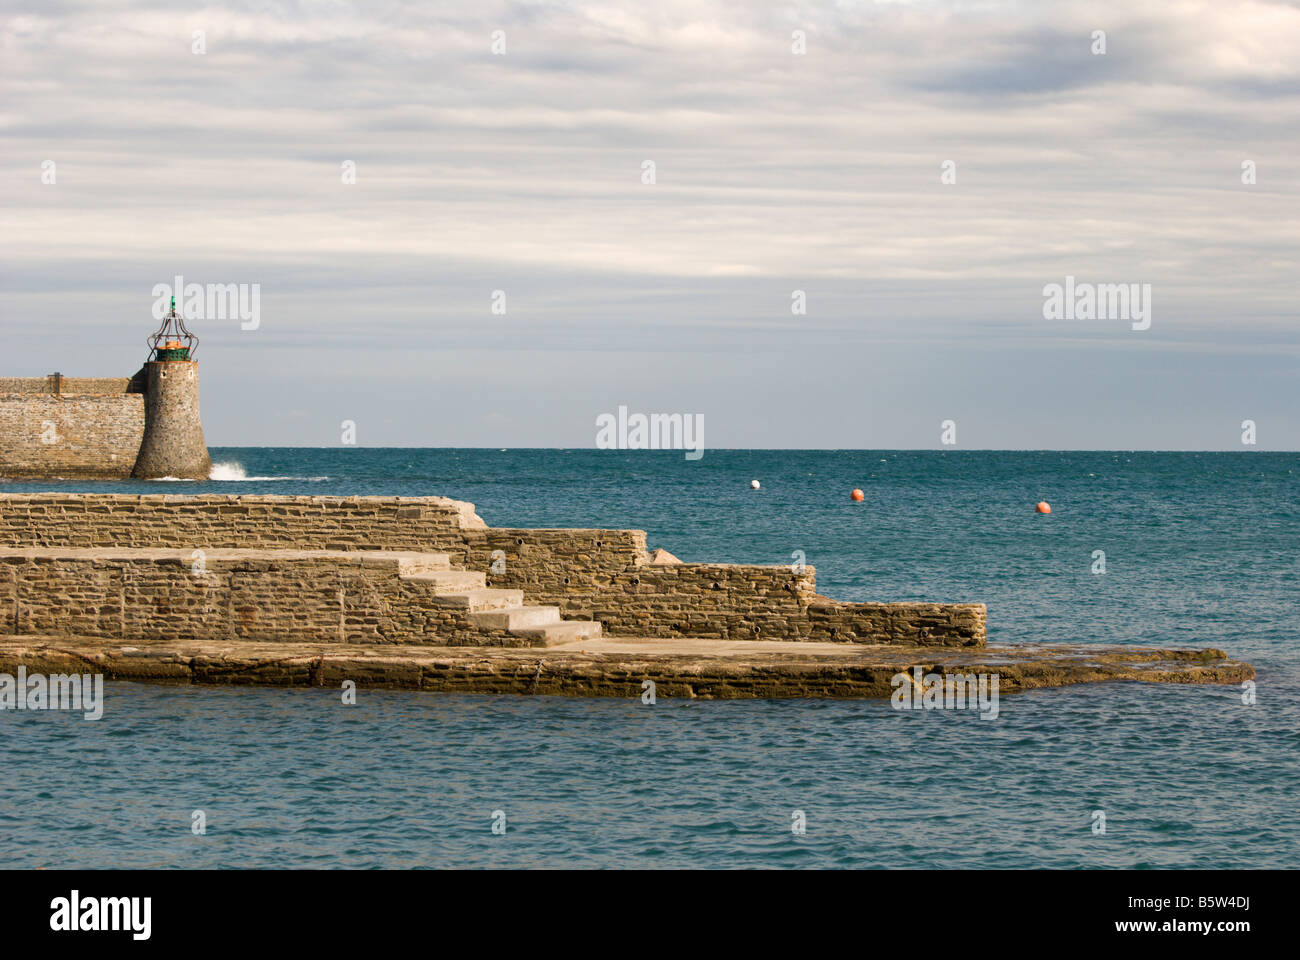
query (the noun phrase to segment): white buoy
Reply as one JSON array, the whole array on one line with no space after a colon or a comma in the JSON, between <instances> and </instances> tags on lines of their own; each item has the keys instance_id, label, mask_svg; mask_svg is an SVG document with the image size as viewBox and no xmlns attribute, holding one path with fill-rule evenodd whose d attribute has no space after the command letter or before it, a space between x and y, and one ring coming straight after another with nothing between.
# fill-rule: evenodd
<instances>
[{"instance_id":1,"label":"white buoy","mask_svg":"<svg viewBox=\"0 0 1300 960\"><path fill-rule=\"evenodd\" d=\"M756 479L752 480L750 485L752 489L756 490L760 489L760 482Z\"/></svg>"}]
</instances>

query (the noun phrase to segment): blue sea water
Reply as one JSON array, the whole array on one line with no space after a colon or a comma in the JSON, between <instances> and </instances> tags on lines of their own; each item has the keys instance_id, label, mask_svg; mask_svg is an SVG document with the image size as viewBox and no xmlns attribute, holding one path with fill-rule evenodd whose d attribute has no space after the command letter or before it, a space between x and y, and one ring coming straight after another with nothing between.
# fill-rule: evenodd
<instances>
[{"instance_id":1,"label":"blue sea water","mask_svg":"<svg viewBox=\"0 0 1300 960\"><path fill-rule=\"evenodd\" d=\"M114 491L444 495L472 501L490 525L635 527L682 559L790 564L802 550L824 594L843 599L986 601L990 641L1216 646L1257 666L1257 703L1245 705L1239 686L1096 685L1003 696L996 722L962 711L895 712L886 701L625 701L361 691L357 707L342 708L337 691L107 684L103 720L62 713L0 712L0 844L7 865L31 867L566 867L1300 867L1300 647L1296 606L1300 517L1296 453L711 451L694 463L677 453L569 450L263 449L214 449L227 482L64 485L65 489ZM6 483L3 492L48 489L57 485ZM194 810L206 814L206 835L190 832ZM806 815L806 835L791 833L793 810ZM506 833L492 833L494 810L505 813ZM1092 832L1096 810L1106 815L1105 834ZM1052 503L1049 517L1032 512L1039 499Z\"/></svg>"}]
</instances>

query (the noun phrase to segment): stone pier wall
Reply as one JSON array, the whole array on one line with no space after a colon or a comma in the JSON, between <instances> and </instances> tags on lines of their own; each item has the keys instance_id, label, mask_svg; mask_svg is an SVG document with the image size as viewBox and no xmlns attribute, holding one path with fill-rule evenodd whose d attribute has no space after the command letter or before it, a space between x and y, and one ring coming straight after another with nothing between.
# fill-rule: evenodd
<instances>
[{"instance_id":1,"label":"stone pier wall","mask_svg":"<svg viewBox=\"0 0 1300 960\"><path fill-rule=\"evenodd\" d=\"M470 504L445 498L74 494L0 494L0 547L44 546L160 548L164 547L359 550L426 550L454 553L453 561L464 556L463 530L484 526Z\"/></svg>"},{"instance_id":2,"label":"stone pier wall","mask_svg":"<svg viewBox=\"0 0 1300 960\"><path fill-rule=\"evenodd\" d=\"M209 551L199 560L192 552L169 550L47 548L35 550L0 549L0 633L16 636L80 636L143 642L182 639L216 642L355 643L528 646L528 642L504 632L472 625L463 611L436 603L430 582L402 577L405 563L396 555L357 551L338 553L276 551L274 556L260 556L253 550Z\"/></svg>"},{"instance_id":3,"label":"stone pier wall","mask_svg":"<svg viewBox=\"0 0 1300 960\"><path fill-rule=\"evenodd\" d=\"M211 467L199 416L197 363L190 361L150 361L132 378L71 378L56 374L34 378L0 378L0 479L29 480L52 479L159 479L167 477L207 480Z\"/></svg>"},{"instance_id":4,"label":"stone pier wall","mask_svg":"<svg viewBox=\"0 0 1300 960\"><path fill-rule=\"evenodd\" d=\"M69 479L122 478L130 476L144 435L145 413L143 393L133 391L130 378L49 378L0 378L0 477L15 479L60 477Z\"/></svg>"},{"instance_id":5,"label":"stone pier wall","mask_svg":"<svg viewBox=\"0 0 1300 960\"><path fill-rule=\"evenodd\" d=\"M524 590L526 603L557 605L565 618L600 620L607 636L692 637L733 640L778 639L965 646L984 645L986 612L983 604L841 602L817 595L813 567L796 572L787 566L651 562L643 530L489 528L469 504L444 498L103 495L0 495L0 546L179 548L197 549L250 548L357 550L430 550L449 554L453 565L487 573L489 586Z\"/></svg>"},{"instance_id":6,"label":"stone pier wall","mask_svg":"<svg viewBox=\"0 0 1300 960\"><path fill-rule=\"evenodd\" d=\"M566 618L601 620L606 635L681 637L740 640L779 639L976 646L984 644L986 612L984 604L896 603L855 603L836 601L816 594L815 567L805 566L799 573L787 566L698 563L652 564L643 531L607 530L482 528L465 532L468 568L488 571L490 585L524 590L532 602L558 605Z\"/></svg>"}]
</instances>

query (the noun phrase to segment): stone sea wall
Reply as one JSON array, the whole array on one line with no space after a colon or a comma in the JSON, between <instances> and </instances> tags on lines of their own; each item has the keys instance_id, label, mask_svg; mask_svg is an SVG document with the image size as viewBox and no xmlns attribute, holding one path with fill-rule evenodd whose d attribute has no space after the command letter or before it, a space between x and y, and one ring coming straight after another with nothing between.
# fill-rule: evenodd
<instances>
[{"instance_id":1,"label":"stone sea wall","mask_svg":"<svg viewBox=\"0 0 1300 960\"><path fill-rule=\"evenodd\" d=\"M527 603L559 606L565 618L599 620L606 636L679 637L732 640L821 640L885 644L982 646L986 640L984 604L841 602L817 595L813 567L796 571L787 566L653 562L643 531L619 530L487 528L471 504L444 498L213 496L35 494L0 496L0 546L173 548L210 550L228 548L437 551L448 554L453 566L486 573L489 586L523 590Z\"/></svg>"},{"instance_id":2,"label":"stone sea wall","mask_svg":"<svg viewBox=\"0 0 1300 960\"><path fill-rule=\"evenodd\" d=\"M0 632L15 636L62 635L145 642L183 638L208 642L458 644L526 646L526 641L471 623L464 611L437 601L432 583L404 575L412 562L376 552L276 554L269 557L246 550L204 552L59 548L21 551L0 549Z\"/></svg>"},{"instance_id":3,"label":"stone sea wall","mask_svg":"<svg viewBox=\"0 0 1300 960\"><path fill-rule=\"evenodd\" d=\"M521 589L535 602L558 605L567 618L601 620L606 635L684 637L741 640L769 639L931 644L963 646L984 644L986 612L984 604L895 603L847 603L817 595L814 566L803 567L704 563L652 563L643 531L485 528L465 532L468 568L488 571L491 586Z\"/></svg>"},{"instance_id":4,"label":"stone sea wall","mask_svg":"<svg viewBox=\"0 0 1300 960\"><path fill-rule=\"evenodd\" d=\"M145 413L143 393L129 392L132 381L125 378L0 378L0 478L124 478L130 476L144 435Z\"/></svg>"},{"instance_id":5,"label":"stone sea wall","mask_svg":"<svg viewBox=\"0 0 1300 960\"><path fill-rule=\"evenodd\" d=\"M428 550L463 553L463 530L483 525L470 504L445 498L139 495L46 493L0 495L0 547L45 546L159 548L166 547L355 550Z\"/></svg>"},{"instance_id":6,"label":"stone sea wall","mask_svg":"<svg viewBox=\"0 0 1300 960\"><path fill-rule=\"evenodd\" d=\"M1058 644L979 648L947 648L842 644L736 644L714 641L601 642L599 648L538 649L469 646L409 647L374 644L242 643L178 640L141 644L62 636L0 636L0 673L70 674L92 672L114 679L191 684L245 684L328 687L335 691L348 680L363 688L381 687L462 693L641 698L646 680L655 682L657 697L718 699L890 697L897 689L892 679L900 672L911 675L915 669L947 676L998 676L1000 696L1037 688L1112 681L1237 685L1256 676L1253 668L1214 649L1191 650Z\"/></svg>"}]
</instances>

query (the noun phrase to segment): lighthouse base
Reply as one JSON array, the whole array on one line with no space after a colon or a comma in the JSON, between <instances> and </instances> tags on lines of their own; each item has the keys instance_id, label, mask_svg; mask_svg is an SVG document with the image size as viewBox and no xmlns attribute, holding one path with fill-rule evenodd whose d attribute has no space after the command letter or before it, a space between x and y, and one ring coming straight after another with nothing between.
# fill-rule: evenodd
<instances>
[{"instance_id":1,"label":"lighthouse base","mask_svg":"<svg viewBox=\"0 0 1300 960\"><path fill-rule=\"evenodd\" d=\"M203 480L209 477L212 463L204 440L199 408L198 368L196 361L151 361L145 365L146 381L144 434L132 473L134 479L182 479Z\"/></svg>"}]
</instances>

